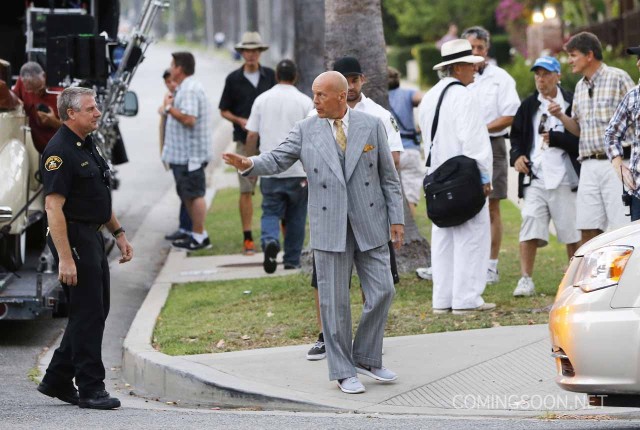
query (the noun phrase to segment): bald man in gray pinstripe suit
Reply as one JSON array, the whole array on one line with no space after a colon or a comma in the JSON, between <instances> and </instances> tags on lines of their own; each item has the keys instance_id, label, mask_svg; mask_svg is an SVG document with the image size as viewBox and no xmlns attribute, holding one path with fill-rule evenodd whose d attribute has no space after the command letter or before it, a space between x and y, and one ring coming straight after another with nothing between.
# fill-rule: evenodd
<instances>
[{"instance_id":1,"label":"bald man in gray pinstripe suit","mask_svg":"<svg viewBox=\"0 0 640 430\"><path fill-rule=\"evenodd\" d=\"M382 366L382 342L388 311L395 293L390 268L388 243L390 236L398 249L402 243L404 228L401 188L388 145L385 129L381 121L373 116L349 109L346 102L347 81L339 72L325 72L317 77L313 84L314 102L318 114L297 123L285 141L273 151L249 158L229 153L223 154L223 159L246 175L254 176L275 174L285 170L300 159L308 175L309 191L310 246L314 251L317 271L322 320L329 368L329 380L336 380L342 392L353 394L365 392L365 388L356 377L357 372L384 382L396 380L396 374ZM352 342L349 282L354 262L366 300L355 338ZM346 149L340 148L346 138Z\"/></svg>"}]
</instances>

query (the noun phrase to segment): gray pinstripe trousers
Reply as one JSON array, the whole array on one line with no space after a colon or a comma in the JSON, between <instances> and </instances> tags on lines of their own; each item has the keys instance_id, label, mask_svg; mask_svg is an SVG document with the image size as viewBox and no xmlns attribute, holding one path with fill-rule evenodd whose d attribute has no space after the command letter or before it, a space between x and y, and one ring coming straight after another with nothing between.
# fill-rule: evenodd
<instances>
[{"instance_id":1,"label":"gray pinstripe trousers","mask_svg":"<svg viewBox=\"0 0 640 430\"><path fill-rule=\"evenodd\" d=\"M355 364L377 367L382 367L382 343L388 312L395 294L390 268L389 251L387 244L365 252L359 251L350 225L347 226L346 252L330 252L314 250L316 264L323 331L327 355L330 381L356 376ZM355 337L352 345L352 328L349 287L352 270L354 263L365 295L365 304Z\"/></svg>"}]
</instances>

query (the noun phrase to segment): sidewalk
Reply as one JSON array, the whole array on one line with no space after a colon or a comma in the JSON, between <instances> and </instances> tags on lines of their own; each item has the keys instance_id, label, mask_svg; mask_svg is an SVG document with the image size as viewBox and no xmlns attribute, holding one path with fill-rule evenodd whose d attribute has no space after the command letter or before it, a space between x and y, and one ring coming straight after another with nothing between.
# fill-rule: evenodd
<instances>
[{"instance_id":1,"label":"sidewalk","mask_svg":"<svg viewBox=\"0 0 640 430\"><path fill-rule=\"evenodd\" d=\"M368 392L358 395L343 394L333 382L328 381L326 361L310 362L305 359L309 345L187 356L169 356L155 350L151 344L155 322L174 283L253 278L267 276L282 276L285 272L281 270L266 276L262 268L262 253L254 256L233 255L187 258L185 252L172 250L132 324L124 343L122 371L134 394L184 406L235 407L276 410L445 415L468 416L517 416L540 417L549 412L582 415L630 413L634 409L610 408L598 409L588 408L587 396L563 391L552 382L556 374L555 364L550 355L548 330L545 325L506 327L389 338L385 339L384 365L398 372L399 378L395 383L383 384L361 376ZM215 195L215 186L235 185L235 173L224 172L224 166L218 165L213 175L211 196Z\"/></svg>"}]
</instances>

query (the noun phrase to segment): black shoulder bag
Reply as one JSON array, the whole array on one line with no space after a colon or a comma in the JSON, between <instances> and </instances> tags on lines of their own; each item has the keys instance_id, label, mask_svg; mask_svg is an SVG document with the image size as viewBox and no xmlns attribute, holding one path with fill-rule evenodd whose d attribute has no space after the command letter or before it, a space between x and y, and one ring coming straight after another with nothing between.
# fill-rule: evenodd
<instances>
[{"instance_id":1,"label":"black shoulder bag","mask_svg":"<svg viewBox=\"0 0 640 430\"><path fill-rule=\"evenodd\" d=\"M449 158L433 172L424 178L423 186L427 204L427 216L437 227L452 227L462 224L477 215L483 207L486 201L480 174L476 160L462 155ZM445 93L450 86L463 84L456 81L447 85L442 92L438 101L431 133L431 145L428 159L426 165L430 166L433 143L437 129L440 107Z\"/></svg>"}]
</instances>

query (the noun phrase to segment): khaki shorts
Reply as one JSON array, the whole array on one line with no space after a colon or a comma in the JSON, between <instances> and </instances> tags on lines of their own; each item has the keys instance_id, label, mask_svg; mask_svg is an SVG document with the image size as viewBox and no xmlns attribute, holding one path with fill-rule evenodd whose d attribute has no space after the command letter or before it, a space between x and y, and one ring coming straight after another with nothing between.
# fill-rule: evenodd
<instances>
[{"instance_id":1,"label":"khaki shorts","mask_svg":"<svg viewBox=\"0 0 640 430\"><path fill-rule=\"evenodd\" d=\"M489 196L490 199L507 199L508 164L506 144L504 137L492 137L491 141L493 156L493 167L492 186L493 190Z\"/></svg>"},{"instance_id":2,"label":"khaki shorts","mask_svg":"<svg viewBox=\"0 0 640 430\"><path fill-rule=\"evenodd\" d=\"M423 187L423 183L426 170L420 151L413 149L405 149L405 151L400 153L400 174L403 190L406 198L409 203L418 204L421 198L424 194Z\"/></svg>"},{"instance_id":3,"label":"khaki shorts","mask_svg":"<svg viewBox=\"0 0 640 430\"><path fill-rule=\"evenodd\" d=\"M576 192L572 192L570 185L561 185L552 190L545 189L541 180L533 180L530 186L524 187L524 204L521 211L522 217L522 222L519 237L520 242L532 240L537 240L538 247L547 246L549 238L549 222L553 220L559 242L565 244L578 243L582 237L576 226Z\"/></svg>"},{"instance_id":4,"label":"khaki shorts","mask_svg":"<svg viewBox=\"0 0 640 430\"><path fill-rule=\"evenodd\" d=\"M253 195L255 192L256 183L249 180L249 178L238 173L238 177L239 183L240 193L250 193ZM246 156L245 151L245 144L240 141L236 141L236 154Z\"/></svg>"}]
</instances>

